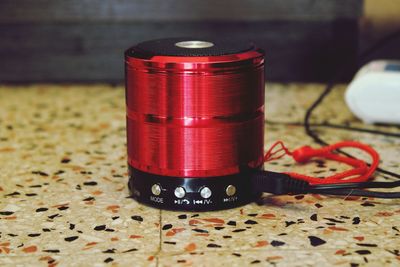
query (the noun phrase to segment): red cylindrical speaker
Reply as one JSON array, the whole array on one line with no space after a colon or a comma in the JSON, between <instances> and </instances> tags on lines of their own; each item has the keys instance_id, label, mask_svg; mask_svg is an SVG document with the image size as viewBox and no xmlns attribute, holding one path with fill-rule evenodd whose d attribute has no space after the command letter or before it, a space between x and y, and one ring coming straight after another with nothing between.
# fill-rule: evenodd
<instances>
[{"instance_id":1,"label":"red cylindrical speaker","mask_svg":"<svg viewBox=\"0 0 400 267\"><path fill-rule=\"evenodd\" d=\"M211 210L229 208L253 201L256 196L251 192L249 175L263 166L264 94L264 53L251 43L213 39L200 40L192 38L171 38L143 42L127 50L125 54L126 74L127 139L130 180L129 185L133 197L140 202L160 208L184 210Z\"/></svg>"}]
</instances>

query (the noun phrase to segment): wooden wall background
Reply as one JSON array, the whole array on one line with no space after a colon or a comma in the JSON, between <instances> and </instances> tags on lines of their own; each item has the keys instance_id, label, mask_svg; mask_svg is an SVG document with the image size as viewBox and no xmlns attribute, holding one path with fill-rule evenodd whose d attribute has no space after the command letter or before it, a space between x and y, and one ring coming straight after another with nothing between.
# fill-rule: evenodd
<instances>
[{"instance_id":1,"label":"wooden wall background","mask_svg":"<svg viewBox=\"0 0 400 267\"><path fill-rule=\"evenodd\" d=\"M226 36L253 40L266 51L267 67L267 79L278 81L325 81L345 58L354 58L358 43L358 20L362 13L363 0L248 0L120 0L116 1L98 0L0 0L0 82L123 82L123 53L126 48L140 41L157 38L183 36Z\"/></svg>"},{"instance_id":2,"label":"wooden wall background","mask_svg":"<svg viewBox=\"0 0 400 267\"><path fill-rule=\"evenodd\" d=\"M364 9L364 15L360 24L360 48L363 49L370 46L387 35L396 31L400 31L400 0L365 0ZM394 39L381 50L374 54L371 58L395 59L400 60L400 35L398 38Z\"/></svg>"}]
</instances>

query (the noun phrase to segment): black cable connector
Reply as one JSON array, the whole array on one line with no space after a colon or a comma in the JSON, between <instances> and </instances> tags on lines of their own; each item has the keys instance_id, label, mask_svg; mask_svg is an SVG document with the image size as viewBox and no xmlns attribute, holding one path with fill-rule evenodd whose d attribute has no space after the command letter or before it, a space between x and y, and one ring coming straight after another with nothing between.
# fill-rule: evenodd
<instances>
[{"instance_id":1,"label":"black cable connector","mask_svg":"<svg viewBox=\"0 0 400 267\"><path fill-rule=\"evenodd\" d=\"M308 182L301 180L293 178L287 174L268 171L257 171L252 177L252 186L254 192L260 192L271 193L277 195L281 195L291 193L295 194L299 194L308 193L310 190L310 186Z\"/></svg>"}]
</instances>

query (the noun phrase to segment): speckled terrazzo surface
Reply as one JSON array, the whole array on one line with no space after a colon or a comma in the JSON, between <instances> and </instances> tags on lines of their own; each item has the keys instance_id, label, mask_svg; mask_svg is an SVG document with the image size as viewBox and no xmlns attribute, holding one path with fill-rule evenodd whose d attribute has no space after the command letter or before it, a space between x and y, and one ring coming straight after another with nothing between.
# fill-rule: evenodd
<instances>
[{"instance_id":1,"label":"speckled terrazzo surface","mask_svg":"<svg viewBox=\"0 0 400 267\"><path fill-rule=\"evenodd\" d=\"M0 266L7 266L181 266L244 266L248 265L297 266L315 265L320 266L400 266L400 201L353 197L331 197L316 195L278 196L264 196L261 202L226 211L199 213L161 211L143 206L128 198L125 141L125 123L124 92L122 87L96 86L66 86L37 85L14 87L0 86ZM283 85L273 84L266 87L266 148L279 138L291 149L313 143L304 133L301 123L304 111L322 90L322 85ZM330 128L319 127L320 136L331 142L347 139L354 139L373 145L382 156L382 167L400 173L400 139ZM380 128L364 125L351 115L343 102L344 87L338 87L316 112L314 123L348 124L359 127ZM306 165L295 165L289 157L266 165L267 170L294 171L320 176L348 168L341 164L319 160ZM384 131L399 132L399 128L379 126ZM377 179L388 179L377 174Z\"/></svg>"}]
</instances>

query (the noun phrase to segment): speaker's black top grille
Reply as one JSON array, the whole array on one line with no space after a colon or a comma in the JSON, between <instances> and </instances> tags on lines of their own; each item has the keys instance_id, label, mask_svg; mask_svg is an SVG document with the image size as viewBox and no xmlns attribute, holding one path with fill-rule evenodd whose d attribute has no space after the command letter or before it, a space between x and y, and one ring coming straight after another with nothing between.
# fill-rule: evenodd
<instances>
[{"instance_id":1,"label":"speaker's black top grille","mask_svg":"<svg viewBox=\"0 0 400 267\"><path fill-rule=\"evenodd\" d=\"M185 37L181 38L174 38L160 39L143 42L127 50L127 55L129 56L141 58L149 58L153 56L183 56L187 57L196 56L216 56L234 54L248 51L254 49L255 47L253 43L233 40L210 38L204 38ZM177 46L176 44L182 42L189 42L192 41L201 41L205 47L199 48L190 48ZM211 47L209 43L213 44Z\"/></svg>"}]
</instances>

